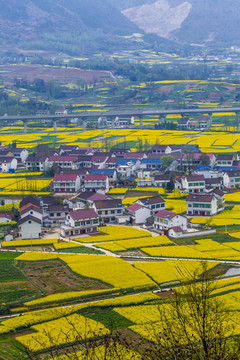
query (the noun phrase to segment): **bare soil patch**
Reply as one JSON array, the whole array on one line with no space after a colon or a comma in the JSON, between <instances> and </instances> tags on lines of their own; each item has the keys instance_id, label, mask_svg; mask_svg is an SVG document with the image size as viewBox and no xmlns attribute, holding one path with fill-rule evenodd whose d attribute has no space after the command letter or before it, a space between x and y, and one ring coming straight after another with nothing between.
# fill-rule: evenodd
<instances>
[{"instance_id":1,"label":"bare soil patch","mask_svg":"<svg viewBox=\"0 0 240 360\"><path fill-rule=\"evenodd\" d=\"M157 91L162 94L164 93L164 94L168 95L174 87L174 85L164 85L160 87Z\"/></svg>"},{"instance_id":2,"label":"bare soil patch","mask_svg":"<svg viewBox=\"0 0 240 360\"><path fill-rule=\"evenodd\" d=\"M13 65L9 64L0 66L1 76L4 80L13 80L20 77L30 81L32 81L37 78L46 81L56 80L63 84L68 84L68 83L80 78L88 83L92 83L96 81L113 80L110 74L108 71L84 70L73 68L48 67L41 65L34 65L30 64L26 65Z\"/></svg>"},{"instance_id":3,"label":"bare soil patch","mask_svg":"<svg viewBox=\"0 0 240 360\"><path fill-rule=\"evenodd\" d=\"M65 265L59 260L50 260L48 261L24 262L23 261L19 262L19 266L32 284L37 287L44 291L46 295L62 292L71 291L91 290L102 289L106 289L111 287L99 281L94 279L82 277L74 273Z\"/></svg>"}]
</instances>

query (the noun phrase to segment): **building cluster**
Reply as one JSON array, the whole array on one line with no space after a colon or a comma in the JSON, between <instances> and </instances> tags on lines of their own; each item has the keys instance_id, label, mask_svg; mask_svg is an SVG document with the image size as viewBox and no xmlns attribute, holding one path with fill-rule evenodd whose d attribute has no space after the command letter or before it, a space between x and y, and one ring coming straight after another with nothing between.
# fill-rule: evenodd
<instances>
[{"instance_id":1,"label":"building cluster","mask_svg":"<svg viewBox=\"0 0 240 360\"><path fill-rule=\"evenodd\" d=\"M51 149L47 155L28 156L23 162L29 171L43 171L52 167L56 172L51 185L54 195L43 196L38 199L31 196L23 199L20 205L19 233L23 239L41 237L47 229L54 227L60 228L62 237L78 236L82 234L97 233L99 225L110 224L134 224L148 226L160 233L166 234L172 237L180 237L197 235L197 230L187 219L194 217L211 217L224 210L224 195L226 191L239 186L240 182L240 153L235 156L223 154L216 157L214 153L205 154L201 153L197 145L155 145L148 151L134 152L124 149L115 148L108 152L103 152L89 147L83 148L64 145L57 149ZM133 187L164 187L169 190L178 189L185 194L187 209L186 214L177 214L165 209L165 199L158 195L139 199L126 208L122 203L121 196L109 196L109 190L114 187Z\"/></svg>"}]
</instances>

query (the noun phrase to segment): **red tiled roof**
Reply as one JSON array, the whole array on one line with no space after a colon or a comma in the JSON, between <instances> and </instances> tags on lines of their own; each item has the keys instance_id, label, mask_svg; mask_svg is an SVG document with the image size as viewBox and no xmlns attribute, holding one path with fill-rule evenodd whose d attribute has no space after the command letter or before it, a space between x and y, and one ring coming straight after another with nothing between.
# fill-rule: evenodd
<instances>
[{"instance_id":1,"label":"red tiled roof","mask_svg":"<svg viewBox=\"0 0 240 360\"><path fill-rule=\"evenodd\" d=\"M62 155L60 156L52 156L50 157L50 161L56 162L63 161L72 161L77 160L77 156L70 156L66 155Z\"/></svg>"},{"instance_id":2,"label":"red tiled roof","mask_svg":"<svg viewBox=\"0 0 240 360\"><path fill-rule=\"evenodd\" d=\"M106 195L98 193L94 193L93 195L88 198L88 200L92 201L103 200L108 199L110 198Z\"/></svg>"},{"instance_id":3,"label":"red tiled roof","mask_svg":"<svg viewBox=\"0 0 240 360\"><path fill-rule=\"evenodd\" d=\"M20 225L28 221L29 220L33 221L40 224L43 222L41 220L31 215L29 215L19 220L18 223Z\"/></svg>"},{"instance_id":4,"label":"red tiled roof","mask_svg":"<svg viewBox=\"0 0 240 360\"><path fill-rule=\"evenodd\" d=\"M98 218L98 214L92 209L81 209L69 213L70 216L74 221L88 219L94 218Z\"/></svg>"},{"instance_id":5,"label":"red tiled roof","mask_svg":"<svg viewBox=\"0 0 240 360\"><path fill-rule=\"evenodd\" d=\"M202 195L190 194L187 199L187 202L194 202L207 203L211 203L214 197L213 195L204 195L204 194Z\"/></svg>"},{"instance_id":6,"label":"red tiled roof","mask_svg":"<svg viewBox=\"0 0 240 360\"><path fill-rule=\"evenodd\" d=\"M78 176L77 174L56 174L54 177L54 181L76 181L76 180Z\"/></svg>"},{"instance_id":7,"label":"red tiled roof","mask_svg":"<svg viewBox=\"0 0 240 360\"><path fill-rule=\"evenodd\" d=\"M129 211L134 212L140 209L141 208L145 208L149 209L147 207L138 203L135 203L133 204L126 209Z\"/></svg>"},{"instance_id":8,"label":"red tiled roof","mask_svg":"<svg viewBox=\"0 0 240 360\"><path fill-rule=\"evenodd\" d=\"M171 219L178 215L177 213L172 212L165 210L160 210L158 213L154 214L154 217L163 218L167 218L169 217Z\"/></svg>"},{"instance_id":9,"label":"red tiled roof","mask_svg":"<svg viewBox=\"0 0 240 360\"><path fill-rule=\"evenodd\" d=\"M21 215L26 213L30 211L34 211L40 214L41 214L43 213L41 209L31 205L28 206L28 207L22 210L21 211Z\"/></svg>"},{"instance_id":10,"label":"red tiled roof","mask_svg":"<svg viewBox=\"0 0 240 360\"><path fill-rule=\"evenodd\" d=\"M174 227L170 228L175 231L173 232L177 232L175 233L179 232L183 232L183 229L179 226Z\"/></svg>"}]
</instances>

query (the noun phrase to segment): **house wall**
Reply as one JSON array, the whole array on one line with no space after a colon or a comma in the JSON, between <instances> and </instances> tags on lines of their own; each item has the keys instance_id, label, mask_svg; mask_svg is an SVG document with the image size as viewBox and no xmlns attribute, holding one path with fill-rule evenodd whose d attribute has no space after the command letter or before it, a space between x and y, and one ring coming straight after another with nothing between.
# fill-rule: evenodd
<instances>
[{"instance_id":1,"label":"house wall","mask_svg":"<svg viewBox=\"0 0 240 360\"><path fill-rule=\"evenodd\" d=\"M41 232L41 224L37 223L32 220L28 220L28 221L20 225L19 230L20 233L22 237L22 239L38 239ZM30 223L28 222L31 221Z\"/></svg>"}]
</instances>

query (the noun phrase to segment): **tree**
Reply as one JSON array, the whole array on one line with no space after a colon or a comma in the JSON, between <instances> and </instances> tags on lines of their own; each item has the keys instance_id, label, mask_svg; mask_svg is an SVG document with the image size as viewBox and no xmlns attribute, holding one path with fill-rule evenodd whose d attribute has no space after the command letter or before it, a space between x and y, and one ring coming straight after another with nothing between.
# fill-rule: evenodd
<instances>
[{"instance_id":1,"label":"tree","mask_svg":"<svg viewBox=\"0 0 240 360\"><path fill-rule=\"evenodd\" d=\"M207 165L207 167L210 163L210 159L208 155L204 153L202 153L199 158L199 160L203 165Z\"/></svg>"},{"instance_id":2,"label":"tree","mask_svg":"<svg viewBox=\"0 0 240 360\"><path fill-rule=\"evenodd\" d=\"M174 180L172 176L169 182L168 182L166 187L168 191L173 191L175 187Z\"/></svg>"},{"instance_id":3,"label":"tree","mask_svg":"<svg viewBox=\"0 0 240 360\"><path fill-rule=\"evenodd\" d=\"M223 301L213 296L218 287L218 282L209 276L208 267L206 262L202 262L199 268L192 273L186 283L181 283L182 286L174 291L174 296L170 303L159 307L159 321L157 325L149 327L148 331L152 331L154 340L159 345L146 350L146 359L191 360L223 360L234 359L236 360L240 358L240 344L238 339L234 336L234 332L236 325L232 311L227 307Z\"/></svg>"},{"instance_id":4,"label":"tree","mask_svg":"<svg viewBox=\"0 0 240 360\"><path fill-rule=\"evenodd\" d=\"M169 155L165 155L161 157L162 168L165 170L166 170L171 166L174 161L175 160L173 156Z\"/></svg>"}]
</instances>

